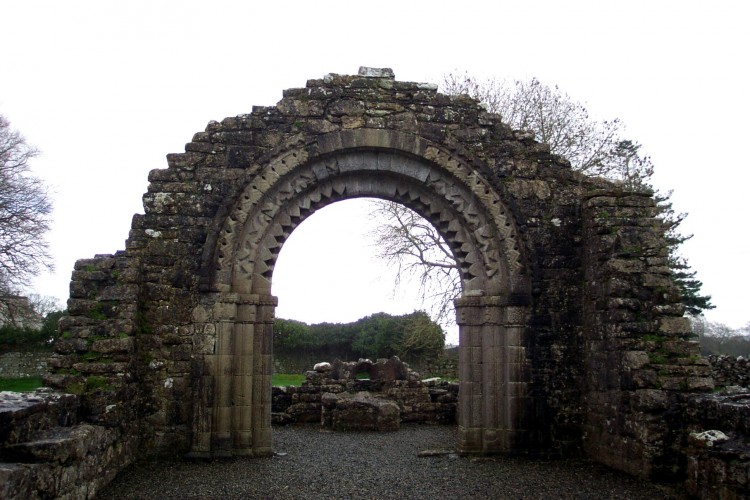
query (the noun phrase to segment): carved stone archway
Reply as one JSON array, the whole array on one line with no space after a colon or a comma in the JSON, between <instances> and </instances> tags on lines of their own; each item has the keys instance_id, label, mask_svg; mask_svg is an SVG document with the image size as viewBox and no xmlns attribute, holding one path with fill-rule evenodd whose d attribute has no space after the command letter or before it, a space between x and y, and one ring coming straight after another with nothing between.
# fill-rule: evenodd
<instances>
[{"instance_id":1,"label":"carved stone archway","mask_svg":"<svg viewBox=\"0 0 750 500\"><path fill-rule=\"evenodd\" d=\"M421 214L437 228L451 248L461 271L465 297L456 301L461 349L460 372L459 450L468 452L509 451L524 439L523 420L516 414L528 412L523 350L523 334L530 297L514 219L496 191L484 178L454 155L416 135L380 130L356 130L323 135L315 141L293 149L263 164L246 185L222 225L211 260L213 272L210 288L218 302L228 305L225 316L216 318L218 352L205 358L205 365L213 368L213 419L195 419L205 427L195 429L192 454L255 454L271 452L270 414L270 388L273 309L277 299L271 295L273 266L285 240L304 219L325 205L349 198L376 197L399 202ZM207 409L198 407L197 414L205 415Z\"/></svg>"}]
</instances>

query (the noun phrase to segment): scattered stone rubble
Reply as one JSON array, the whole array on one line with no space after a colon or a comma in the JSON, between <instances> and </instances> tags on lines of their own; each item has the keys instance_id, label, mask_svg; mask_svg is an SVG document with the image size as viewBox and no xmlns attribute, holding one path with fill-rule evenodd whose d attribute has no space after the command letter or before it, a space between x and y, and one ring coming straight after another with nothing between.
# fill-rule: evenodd
<instances>
[{"instance_id":1,"label":"scattered stone rubble","mask_svg":"<svg viewBox=\"0 0 750 500\"><path fill-rule=\"evenodd\" d=\"M692 398L687 406L688 429L693 429L687 440L687 473L686 488L690 494L702 498L750 498L750 388L750 362L743 357L717 356L712 355L707 358L711 365L713 377L717 388L716 392Z\"/></svg>"},{"instance_id":2,"label":"scattered stone rubble","mask_svg":"<svg viewBox=\"0 0 750 500\"><path fill-rule=\"evenodd\" d=\"M306 379L300 387L278 387L273 389L272 419L274 424L303 423L319 423L323 426L335 430L364 430L387 431L398 430L401 422L434 423L455 423L458 398L458 383L444 381L438 378L421 380L419 374L409 369L408 365L395 356L389 359L381 359L374 362L364 359L354 362L317 363L313 370L306 373Z\"/></svg>"}]
</instances>

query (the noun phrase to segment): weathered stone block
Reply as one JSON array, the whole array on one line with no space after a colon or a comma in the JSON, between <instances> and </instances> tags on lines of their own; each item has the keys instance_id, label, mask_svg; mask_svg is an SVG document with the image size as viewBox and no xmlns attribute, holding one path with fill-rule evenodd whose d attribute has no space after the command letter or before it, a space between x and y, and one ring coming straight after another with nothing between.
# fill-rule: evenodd
<instances>
[{"instance_id":1,"label":"weathered stone block","mask_svg":"<svg viewBox=\"0 0 750 500\"><path fill-rule=\"evenodd\" d=\"M327 395L324 404L330 413L331 424L332 429L341 431L354 430L394 431L400 428L400 411L398 405L393 402L374 397L365 393L358 393L353 395L348 394L334 395Z\"/></svg>"},{"instance_id":2,"label":"weathered stone block","mask_svg":"<svg viewBox=\"0 0 750 500\"><path fill-rule=\"evenodd\" d=\"M679 335L691 332L690 322L688 318L682 317L664 317L659 322L659 330L666 334Z\"/></svg>"},{"instance_id":3,"label":"weathered stone block","mask_svg":"<svg viewBox=\"0 0 750 500\"><path fill-rule=\"evenodd\" d=\"M92 343L91 348L92 351L105 354L118 353L126 353L133 352L134 348L134 341L133 337L125 337L123 338L107 339L97 340Z\"/></svg>"}]
</instances>

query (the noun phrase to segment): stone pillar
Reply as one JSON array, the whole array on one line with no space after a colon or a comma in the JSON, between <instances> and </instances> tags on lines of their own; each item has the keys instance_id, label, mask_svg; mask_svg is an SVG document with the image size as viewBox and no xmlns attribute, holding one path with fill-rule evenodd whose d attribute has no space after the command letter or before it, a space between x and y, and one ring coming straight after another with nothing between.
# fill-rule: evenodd
<instances>
[{"instance_id":1,"label":"stone pillar","mask_svg":"<svg viewBox=\"0 0 750 500\"><path fill-rule=\"evenodd\" d=\"M502 296L484 297L462 297L455 301L459 331L459 434L457 448L461 453L490 453L509 452L525 444L527 431L526 419L529 414L530 402L528 395L526 350L523 345L524 327L528 313L527 307L509 305L507 298Z\"/></svg>"},{"instance_id":2,"label":"stone pillar","mask_svg":"<svg viewBox=\"0 0 750 500\"><path fill-rule=\"evenodd\" d=\"M268 295L227 293L220 296L214 307L214 316L216 335L214 353L205 355L201 367L196 367L200 375L196 392L193 442L191 456L213 457L228 456L263 456L272 454L271 423L272 334L276 297Z\"/></svg>"}]
</instances>

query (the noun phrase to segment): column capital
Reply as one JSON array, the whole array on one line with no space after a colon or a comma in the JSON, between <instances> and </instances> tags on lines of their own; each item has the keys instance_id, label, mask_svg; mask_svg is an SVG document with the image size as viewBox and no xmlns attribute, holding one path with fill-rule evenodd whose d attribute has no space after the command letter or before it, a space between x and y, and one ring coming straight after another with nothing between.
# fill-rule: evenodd
<instances>
[{"instance_id":1,"label":"column capital","mask_svg":"<svg viewBox=\"0 0 750 500\"><path fill-rule=\"evenodd\" d=\"M497 295L495 296L475 296L461 297L454 300L457 316L457 324L462 325L473 325L477 326L490 325L525 325L531 310L527 304L521 303L512 295Z\"/></svg>"},{"instance_id":2,"label":"column capital","mask_svg":"<svg viewBox=\"0 0 750 500\"><path fill-rule=\"evenodd\" d=\"M231 303L241 305L251 305L274 306L278 306L278 297L268 294L251 294L243 293L227 292L217 294L216 298L216 302L223 303Z\"/></svg>"}]
</instances>

